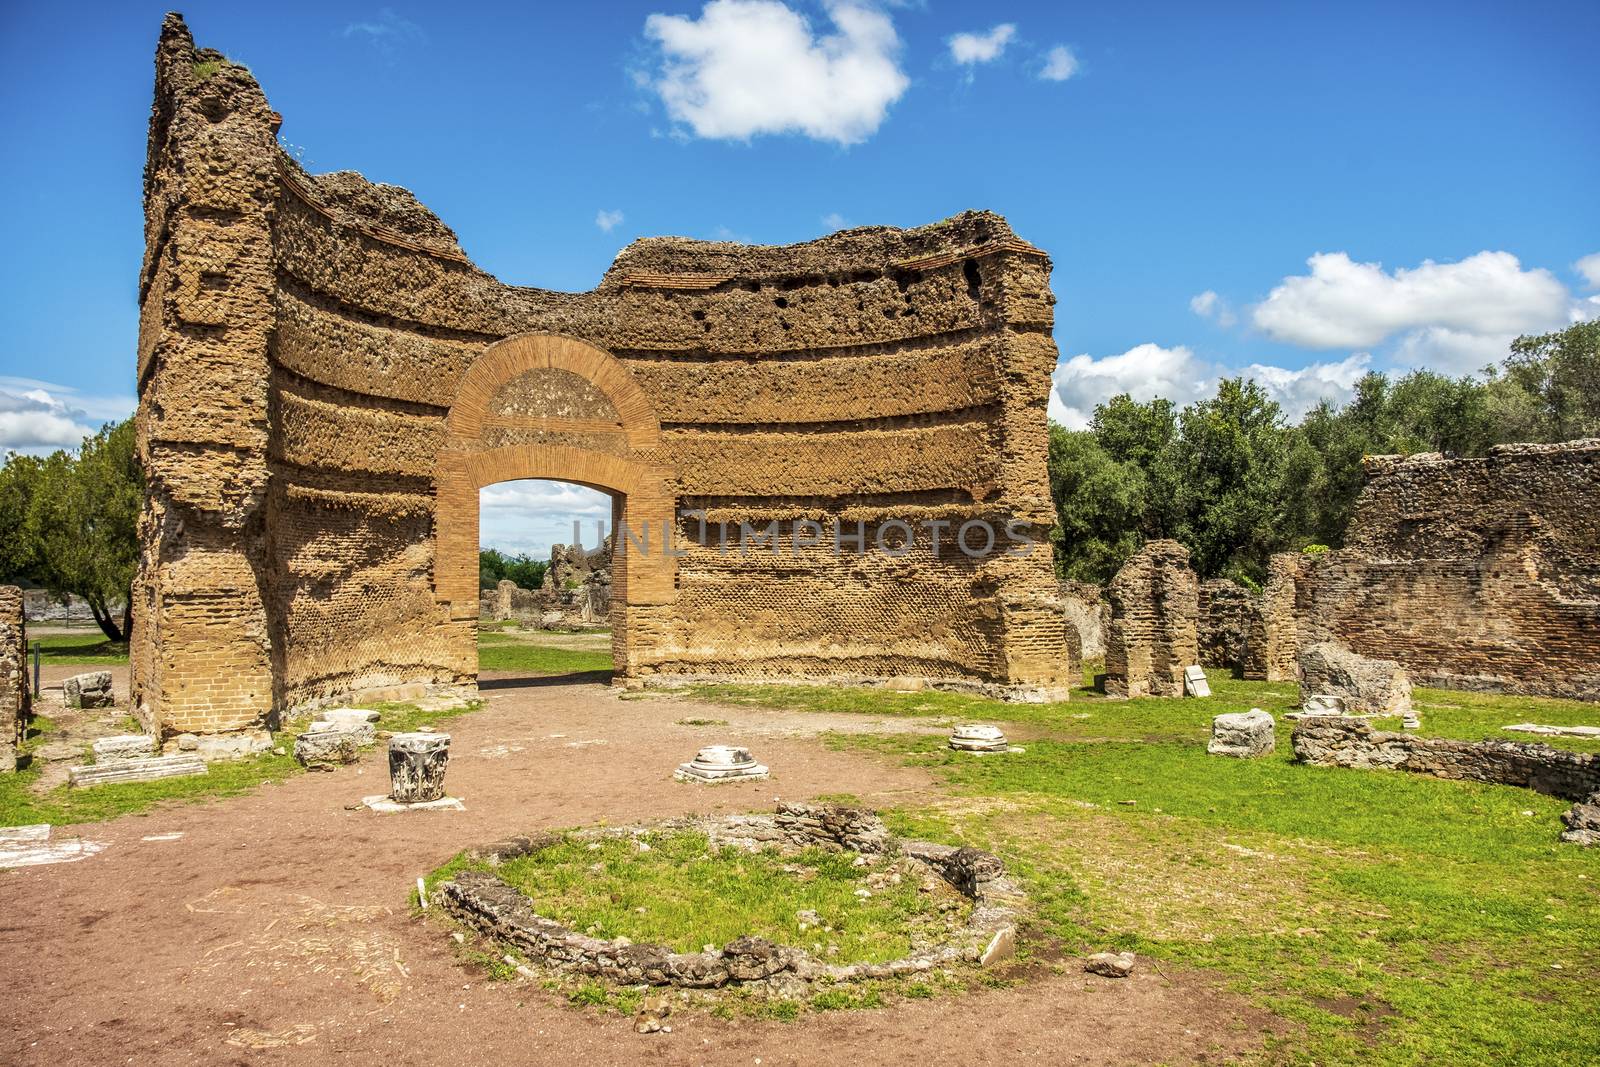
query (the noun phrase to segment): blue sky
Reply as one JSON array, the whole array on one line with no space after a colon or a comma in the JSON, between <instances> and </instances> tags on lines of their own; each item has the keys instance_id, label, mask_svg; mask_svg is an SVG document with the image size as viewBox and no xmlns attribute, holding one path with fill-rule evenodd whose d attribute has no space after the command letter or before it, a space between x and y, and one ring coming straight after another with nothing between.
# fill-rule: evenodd
<instances>
[{"instance_id":1,"label":"blue sky","mask_svg":"<svg viewBox=\"0 0 1600 1067\"><path fill-rule=\"evenodd\" d=\"M1060 364L1051 411L1074 426L1114 391L1194 400L1223 373L1255 373L1296 413L1322 396L1342 397L1362 370L1425 366L1465 374L1496 358L1509 337L1600 314L1600 65L1594 62L1600 3L987 5L655 0L639 4L187 4L195 39L250 67L285 120L283 139L311 170L351 169L411 188L453 228L476 263L509 282L576 291L593 287L617 251L636 235L670 234L774 243L804 240L844 225L919 225L975 206L1003 212L1019 233L1053 254ZM0 170L8 253L0 263L0 447L46 449L132 407L140 183L160 4L6 4L0 10L0 122L11 165ZM591 530L597 502L565 490L507 487L485 510L485 540L543 552L580 513Z\"/></svg>"}]
</instances>

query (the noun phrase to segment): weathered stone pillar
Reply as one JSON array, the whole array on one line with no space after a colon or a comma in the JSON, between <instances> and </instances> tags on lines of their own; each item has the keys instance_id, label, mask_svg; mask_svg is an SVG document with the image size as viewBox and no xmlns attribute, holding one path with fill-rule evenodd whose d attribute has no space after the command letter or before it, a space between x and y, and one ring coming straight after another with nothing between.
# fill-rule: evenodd
<instances>
[{"instance_id":1,"label":"weathered stone pillar","mask_svg":"<svg viewBox=\"0 0 1600 1067\"><path fill-rule=\"evenodd\" d=\"M389 741L389 761L392 787L389 799L397 803L422 803L439 800L444 797L444 779L449 756L450 734L430 732L396 733Z\"/></svg>"},{"instance_id":2,"label":"weathered stone pillar","mask_svg":"<svg viewBox=\"0 0 1600 1067\"><path fill-rule=\"evenodd\" d=\"M13 586L0 586L0 773L14 771L16 767L16 749L22 738L30 712L30 701L24 607L24 598L20 588Z\"/></svg>"},{"instance_id":3,"label":"weathered stone pillar","mask_svg":"<svg viewBox=\"0 0 1600 1067\"><path fill-rule=\"evenodd\" d=\"M273 113L250 74L214 51L198 51L180 17L168 14L157 53L156 89L145 174L145 255L139 297L137 450L146 481L146 502L140 521L141 558L133 592L134 626L130 646L133 709L145 730L154 734L255 732L264 741L274 694L265 594L269 347L274 321L274 271L271 230L280 185Z\"/></svg>"}]
</instances>

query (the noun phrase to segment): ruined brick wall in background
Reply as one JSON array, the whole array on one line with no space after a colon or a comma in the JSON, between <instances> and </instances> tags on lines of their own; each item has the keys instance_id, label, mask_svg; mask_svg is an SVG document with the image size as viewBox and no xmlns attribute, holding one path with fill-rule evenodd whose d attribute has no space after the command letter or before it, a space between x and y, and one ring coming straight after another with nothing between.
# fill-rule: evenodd
<instances>
[{"instance_id":1,"label":"ruined brick wall in background","mask_svg":"<svg viewBox=\"0 0 1600 1067\"><path fill-rule=\"evenodd\" d=\"M1304 563L1308 558L1296 552L1274 554L1270 559L1268 579L1255 612L1251 617L1242 665L1244 679L1293 682L1298 676L1299 639L1298 635L1297 578Z\"/></svg>"},{"instance_id":2,"label":"ruined brick wall in background","mask_svg":"<svg viewBox=\"0 0 1600 1067\"><path fill-rule=\"evenodd\" d=\"M1301 645L1334 639L1362 655L1399 661L1419 685L1600 700L1600 439L1549 445L1499 445L1483 458L1448 458L1435 454L1367 459L1367 483L1357 503L1343 549L1301 563L1296 605Z\"/></svg>"},{"instance_id":3,"label":"ruined brick wall in background","mask_svg":"<svg viewBox=\"0 0 1600 1067\"><path fill-rule=\"evenodd\" d=\"M857 680L905 676L1021 694L1061 693L1069 682L1065 628L1048 547L971 558L952 548L953 531L970 518L1044 538L1054 519L1044 467L1049 376L1056 360L1048 259L991 213L969 213L921 229L864 228L785 248L658 238L629 245L591 293L561 293L509 286L473 267L450 230L406 191L348 174L308 175L276 148L264 96L245 71L194 47L180 19L169 18L160 44L147 193L148 258L141 325L141 449L152 477L133 657L136 703L156 730L244 728L273 712L404 682L469 688L476 678L477 487L503 478L546 477L581 482L613 493L613 522L651 523L651 551L618 546L610 604L619 677L774 677ZM717 525L744 523L792 539L798 523L834 523L898 551L835 554L831 542L790 554L723 552ZM682 557L658 558L668 528ZM945 523L937 550L923 520ZM894 519L920 525L908 545Z\"/></svg>"},{"instance_id":4,"label":"ruined brick wall in background","mask_svg":"<svg viewBox=\"0 0 1600 1067\"><path fill-rule=\"evenodd\" d=\"M1063 579L1059 582L1064 612L1068 622L1078 633L1081 658L1096 659L1105 656L1105 637L1109 622L1109 607L1105 600L1101 587L1096 584Z\"/></svg>"},{"instance_id":5,"label":"ruined brick wall in background","mask_svg":"<svg viewBox=\"0 0 1600 1067\"><path fill-rule=\"evenodd\" d=\"M1217 578L1200 583L1198 597L1198 661L1201 665L1233 669L1243 669L1250 634L1260 610L1260 597L1231 579Z\"/></svg>"},{"instance_id":6,"label":"ruined brick wall in background","mask_svg":"<svg viewBox=\"0 0 1600 1067\"><path fill-rule=\"evenodd\" d=\"M1148 541L1115 575L1108 587L1111 616L1107 639L1105 691L1111 696L1182 696L1184 668L1198 662L1198 578L1190 567L1190 554L1180 543L1170 540Z\"/></svg>"},{"instance_id":7,"label":"ruined brick wall in background","mask_svg":"<svg viewBox=\"0 0 1600 1067\"><path fill-rule=\"evenodd\" d=\"M30 715L31 701L28 668L24 593L16 586L0 586L0 773L16 770L17 750Z\"/></svg>"}]
</instances>

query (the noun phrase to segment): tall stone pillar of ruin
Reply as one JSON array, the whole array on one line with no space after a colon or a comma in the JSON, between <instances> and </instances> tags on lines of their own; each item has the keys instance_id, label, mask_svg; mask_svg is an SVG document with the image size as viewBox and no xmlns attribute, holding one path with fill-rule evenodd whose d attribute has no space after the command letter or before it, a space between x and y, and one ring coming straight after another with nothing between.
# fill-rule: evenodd
<instances>
[{"instance_id":1,"label":"tall stone pillar of ruin","mask_svg":"<svg viewBox=\"0 0 1600 1067\"><path fill-rule=\"evenodd\" d=\"M1105 693L1122 697L1184 695L1183 669L1198 662L1198 580L1190 565L1189 552L1173 539L1148 541L1119 571L1108 587L1111 621L1107 639Z\"/></svg>"},{"instance_id":2,"label":"tall stone pillar of ruin","mask_svg":"<svg viewBox=\"0 0 1600 1067\"><path fill-rule=\"evenodd\" d=\"M23 592L16 586L0 586L0 774L16 770L17 747L30 714L30 693L27 663L27 648Z\"/></svg>"},{"instance_id":3,"label":"tall stone pillar of ruin","mask_svg":"<svg viewBox=\"0 0 1600 1067\"><path fill-rule=\"evenodd\" d=\"M1243 665L1243 675L1248 680L1291 681L1297 679L1299 641L1297 607L1297 584L1303 557L1298 551L1272 555L1269 565L1269 575L1258 611L1251 617Z\"/></svg>"},{"instance_id":4,"label":"tall stone pillar of ruin","mask_svg":"<svg viewBox=\"0 0 1600 1067\"><path fill-rule=\"evenodd\" d=\"M131 641L132 704L145 730L158 734L258 732L267 725L274 694L265 600L268 409L268 345L274 315L271 221L278 190L274 118L253 78L217 53L197 50L180 18L169 14L160 39L145 177L145 254L140 283L137 442L147 484L147 502L141 518L142 555L134 589L134 630Z\"/></svg>"}]
</instances>

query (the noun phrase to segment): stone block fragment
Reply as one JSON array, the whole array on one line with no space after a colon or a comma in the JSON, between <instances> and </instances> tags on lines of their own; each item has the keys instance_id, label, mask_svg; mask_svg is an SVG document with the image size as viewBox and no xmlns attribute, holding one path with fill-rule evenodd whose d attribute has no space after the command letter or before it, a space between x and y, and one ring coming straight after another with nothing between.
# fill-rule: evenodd
<instances>
[{"instance_id":1,"label":"stone block fragment","mask_svg":"<svg viewBox=\"0 0 1600 1067\"><path fill-rule=\"evenodd\" d=\"M156 740L153 736L142 734L128 734L104 737L94 740L91 745L97 765L122 760L154 757L156 750Z\"/></svg>"},{"instance_id":2,"label":"stone block fragment","mask_svg":"<svg viewBox=\"0 0 1600 1067\"><path fill-rule=\"evenodd\" d=\"M1110 978L1125 978L1131 975L1134 969L1135 955L1131 952L1112 953L1103 952L1094 954L1087 959L1084 968L1086 972Z\"/></svg>"},{"instance_id":3,"label":"stone block fragment","mask_svg":"<svg viewBox=\"0 0 1600 1067\"><path fill-rule=\"evenodd\" d=\"M110 671L85 672L68 678L63 683L64 701L67 707L77 709L110 707L114 705L112 686L112 675Z\"/></svg>"},{"instance_id":4,"label":"stone block fragment","mask_svg":"<svg viewBox=\"0 0 1600 1067\"><path fill-rule=\"evenodd\" d=\"M164 778L203 774L207 773L206 763L198 757L190 754L142 759L119 760L111 763L69 768L68 774L69 786L80 787L126 782L150 781Z\"/></svg>"},{"instance_id":5,"label":"stone block fragment","mask_svg":"<svg viewBox=\"0 0 1600 1067\"><path fill-rule=\"evenodd\" d=\"M1248 712L1217 715L1213 720L1212 737L1208 745L1208 753L1240 758L1253 758L1271 754L1275 749L1275 733L1273 717L1261 709L1252 709Z\"/></svg>"},{"instance_id":6,"label":"stone block fragment","mask_svg":"<svg viewBox=\"0 0 1600 1067\"><path fill-rule=\"evenodd\" d=\"M1396 661L1367 658L1333 642L1323 642L1304 648L1299 657L1299 679L1303 701L1315 693L1342 697L1350 713L1367 713L1383 716L1404 716L1412 714L1411 683L1404 669Z\"/></svg>"}]
</instances>

